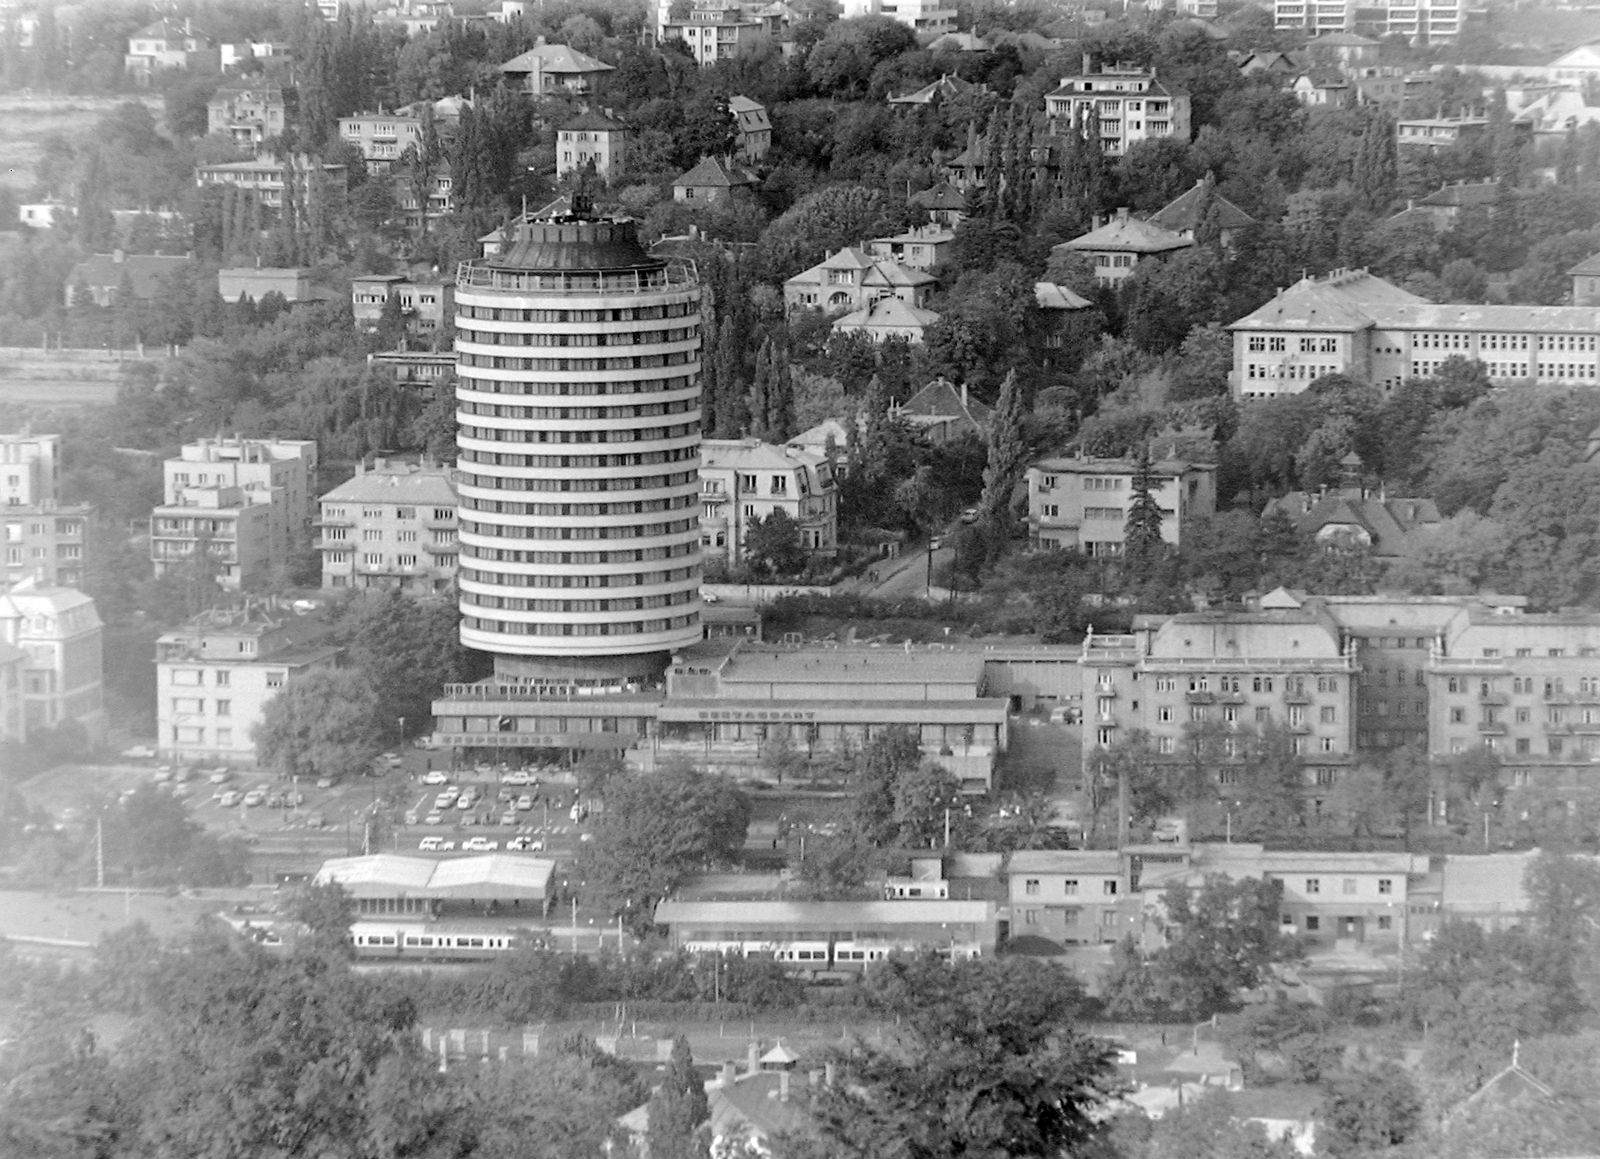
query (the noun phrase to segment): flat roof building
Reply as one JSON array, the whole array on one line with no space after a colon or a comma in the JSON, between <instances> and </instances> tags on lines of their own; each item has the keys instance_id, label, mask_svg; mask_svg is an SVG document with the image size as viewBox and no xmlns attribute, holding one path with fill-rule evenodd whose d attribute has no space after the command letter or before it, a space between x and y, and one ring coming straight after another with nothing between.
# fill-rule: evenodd
<instances>
[{"instance_id":1,"label":"flat roof building","mask_svg":"<svg viewBox=\"0 0 1600 1159\"><path fill-rule=\"evenodd\" d=\"M391 854L380 854L332 859L323 863L314 879L315 885L338 883L356 904L357 913L362 916L413 915L423 918L445 916L451 909L480 908L491 901L510 911L525 910L529 919L548 915L554 861L517 854L494 854L440 860Z\"/></svg>"},{"instance_id":2,"label":"flat roof building","mask_svg":"<svg viewBox=\"0 0 1600 1159\"><path fill-rule=\"evenodd\" d=\"M1035 549L1081 551L1094 556L1117 556L1123 552L1129 508L1140 463L1133 458L1105 459L1092 457L1054 456L1029 465L1027 469L1029 543ZM1151 462L1151 490L1162 510L1162 540L1178 546L1185 521L1210 516L1215 510L1215 465L1165 458Z\"/></svg>"}]
</instances>

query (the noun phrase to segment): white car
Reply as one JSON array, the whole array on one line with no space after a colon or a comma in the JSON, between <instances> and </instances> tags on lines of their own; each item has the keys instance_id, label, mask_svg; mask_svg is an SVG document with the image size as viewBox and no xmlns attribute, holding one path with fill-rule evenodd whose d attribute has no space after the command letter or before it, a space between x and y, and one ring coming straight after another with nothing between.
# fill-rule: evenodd
<instances>
[{"instance_id":1,"label":"white car","mask_svg":"<svg viewBox=\"0 0 1600 1159\"><path fill-rule=\"evenodd\" d=\"M533 800L530 795L524 794L518 798L515 804L515 808L520 811L530 811L533 807Z\"/></svg>"},{"instance_id":2,"label":"white car","mask_svg":"<svg viewBox=\"0 0 1600 1159\"><path fill-rule=\"evenodd\" d=\"M499 841L480 837L475 837L463 842L462 851L494 851L499 849Z\"/></svg>"},{"instance_id":3,"label":"white car","mask_svg":"<svg viewBox=\"0 0 1600 1159\"><path fill-rule=\"evenodd\" d=\"M515 826L518 820L517 815L514 811L504 813L500 820L501 826Z\"/></svg>"},{"instance_id":4,"label":"white car","mask_svg":"<svg viewBox=\"0 0 1600 1159\"><path fill-rule=\"evenodd\" d=\"M441 849L443 845L444 839L438 836L429 836L420 840L418 847L419 851L437 851Z\"/></svg>"},{"instance_id":5,"label":"white car","mask_svg":"<svg viewBox=\"0 0 1600 1159\"><path fill-rule=\"evenodd\" d=\"M266 800L266 792L260 789L256 789L250 791L243 796L243 804L248 807L254 807L259 806Z\"/></svg>"},{"instance_id":6,"label":"white car","mask_svg":"<svg viewBox=\"0 0 1600 1159\"><path fill-rule=\"evenodd\" d=\"M507 851L543 851L545 845L542 841L529 836L522 836L513 838L507 842L506 847Z\"/></svg>"},{"instance_id":7,"label":"white car","mask_svg":"<svg viewBox=\"0 0 1600 1159\"><path fill-rule=\"evenodd\" d=\"M223 784L229 779L230 775L228 771L224 769L218 769L209 774L208 779L209 783L214 785Z\"/></svg>"},{"instance_id":8,"label":"white car","mask_svg":"<svg viewBox=\"0 0 1600 1159\"><path fill-rule=\"evenodd\" d=\"M241 794L235 790L230 790L223 793L219 799L219 805L223 808L229 808L238 804L241 799Z\"/></svg>"},{"instance_id":9,"label":"white car","mask_svg":"<svg viewBox=\"0 0 1600 1159\"><path fill-rule=\"evenodd\" d=\"M173 774L171 769L167 767L161 767L156 770L154 774L154 781L157 783L165 783L171 781Z\"/></svg>"},{"instance_id":10,"label":"white car","mask_svg":"<svg viewBox=\"0 0 1600 1159\"><path fill-rule=\"evenodd\" d=\"M150 746L136 745L125 750L120 754L122 758L132 760L142 760L155 758L157 754L156 749Z\"/></svg>"},{"instance_id":11,"label":"white car","mask_svg":"<svg viewBox=\"0 0 1600 1159\"><path fill-rule=\"evenodd\" d=\"M520 786L529 784L532 778L532 774L522 770L517 770L506 773L501 779L501 783L508 785L516 785Z\"/></svg>"},{"instance_id":12,"label":"white car","mask_svg":"<svg viewBox=\"0 0 1600 1159\"><path fill-rule=\"evenodd\" d=\"M455 849L456 845L455 841L447 839L438 847L440 851L452 851Z\"/></svg>"},{"instance_id":13,"label":"white car","mask_svg":"<svg viewBox=\"0 0 1600 1159\"><path fill-rule=\"evenodd\" d=\"M445 772L441 770L430 770L423 778L423 783L429 785L443 784L447 782L448 778Z\"/></svg>"},{"instance_id":14,"label":"white car","mask_svg":"<svg viewBox=\"0 0 1600 1159\"><path fill-rule=\"evenodd\" d=\"M440 792L436 797L435 802L436 807L443 808L448 808L453 806L460 795L458 790L452 787Z\"/></svg>"},{"instance_id":15,"label":"white car","mask_svg":"<svg viewBox=\"0 0 1600 1159\"><path fill-rule=\"evenodd\" d=\"M473 808L475 802L475 798L468 796L463 796L456 802L456 809L464 811Z\"/></svg>"},{"instance_id":16,"label":"white car","mask_svg":"<svg viewBox=\"0 0 1600 1159\"><path fill-rule=\"evenodd\" d=\"M424 824L431 825L438 825L443 823L443 813L436 809L425 815Z\"/></svg>"}]
</instances>

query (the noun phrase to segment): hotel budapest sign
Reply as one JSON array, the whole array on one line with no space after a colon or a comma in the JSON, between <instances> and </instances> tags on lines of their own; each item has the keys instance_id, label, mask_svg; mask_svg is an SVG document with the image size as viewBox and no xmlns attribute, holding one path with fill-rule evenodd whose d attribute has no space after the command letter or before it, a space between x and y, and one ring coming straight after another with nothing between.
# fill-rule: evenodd
<instances>
[{"instance_id":1,"label":"hotel budapest sign","mask_svg":"<svg viewBox=\"0 0 1600 1159\"><path fill-rule=\"evenodd\" d=\"M697 712L699 720L719 721L813 721L817 713L811 711L766 710L705 710Z\"/></svg>"}]
</instances>

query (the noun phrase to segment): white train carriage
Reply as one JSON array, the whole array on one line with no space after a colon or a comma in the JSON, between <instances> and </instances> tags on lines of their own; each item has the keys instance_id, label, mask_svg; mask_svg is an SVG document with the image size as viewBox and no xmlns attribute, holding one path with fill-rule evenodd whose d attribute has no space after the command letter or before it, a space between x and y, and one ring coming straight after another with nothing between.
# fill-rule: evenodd
<instances>
[{"instance_id":1,"label":"white train carriage","mask_svg":"<svg viewBox=\"0 0 1600 1159\"><path fill-rule=\"evenodd\" d=\"M490 959L505 955L517 947L518 939L508 932L416 924L401 924L385 922L357 922L351 927L350 940L356 957L362 959L415 960L443 959L460 960Z\"/></svg>"}]
</instances>

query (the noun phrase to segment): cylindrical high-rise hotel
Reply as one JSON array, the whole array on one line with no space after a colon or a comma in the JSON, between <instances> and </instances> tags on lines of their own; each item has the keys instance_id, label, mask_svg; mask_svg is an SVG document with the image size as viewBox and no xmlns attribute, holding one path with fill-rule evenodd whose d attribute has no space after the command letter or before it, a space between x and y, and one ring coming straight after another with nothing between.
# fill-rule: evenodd
<instances>
[{"instance_id":1,"label":"cylindrical high-rise hotel","mask_svg":"<svg viewBox=\"0 0 1600 1159\"><path fill-rule=\"evenodd\" d=\"M463 644L495 655L497 674L531 685L614 690L656 678L667 654L700 638L699 453L701 438L700 289L692 263L654 259L639 246L632 221L597 218L579 204L572 215L516 222L498 255L462 263L457 277L456 319L461 631Z\"/></svg>"}]
</instances>

